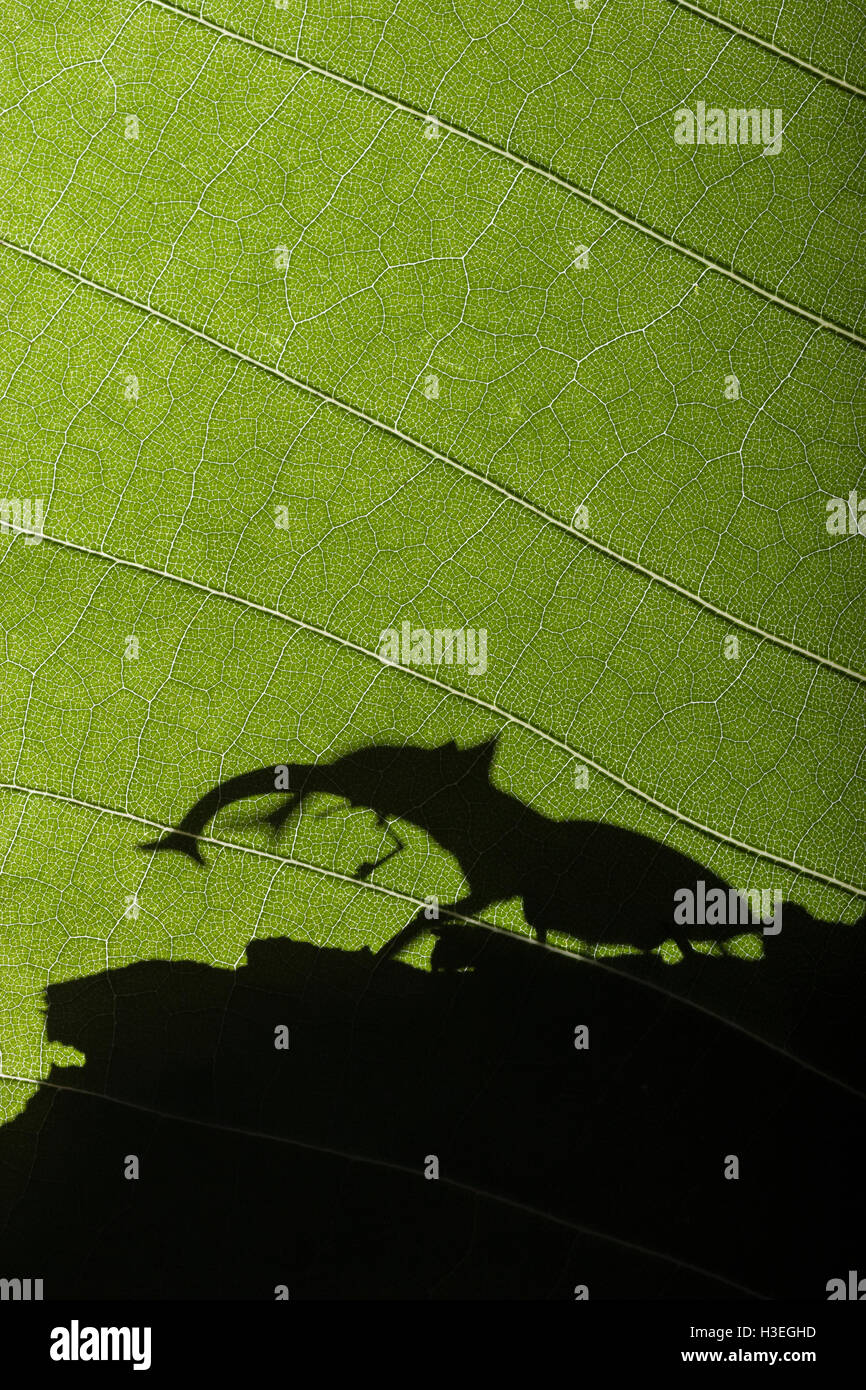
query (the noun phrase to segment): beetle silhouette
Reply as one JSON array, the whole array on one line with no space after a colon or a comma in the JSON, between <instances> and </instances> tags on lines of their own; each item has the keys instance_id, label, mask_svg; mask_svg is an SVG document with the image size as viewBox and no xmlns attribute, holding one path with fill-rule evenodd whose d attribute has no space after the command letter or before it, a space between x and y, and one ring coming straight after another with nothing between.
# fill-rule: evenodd
<instances>
[{"instance_id":1,"label":"beetle silhouette","mask_svg":"<svg viewBox=\"0 0 866 1390\"><path fill-rule=\"evenodd\" d=\"M220 782L195 803L172 832L141 847L154 851L176 850L203 865L200 838L209 822L222 808L249 798L282 795L282 803L260 817L278 836L288 820L312 795L325 794L373 810L393 845L380 859L359 864L355 876L364 880L405 848L392 822L403 822L421 829L458 861L467 889L458 899L439 908L439 921L433 924L422 910L379 951L383 955L396 953L424 931L439 935L460 918L475 917L493 904L517 897L522 899L524 917L542 943L553 930L587 942L652 949L673 938L684 955L691 950L689 935L706 939L762 930L761 919L743 908L733 930L707 926L688 931L674 922L675 893L703 881L706 893L720 888L729 902L737 892L717 875L672 847L630 829L596 820L554 820L495 785L490 774L498 737L462 750L454 741L432 748L411 745L369 744L326 762L263 766ZM811 922L804 910L792 906L789 910Z\"/></svg>"}]
</instances>

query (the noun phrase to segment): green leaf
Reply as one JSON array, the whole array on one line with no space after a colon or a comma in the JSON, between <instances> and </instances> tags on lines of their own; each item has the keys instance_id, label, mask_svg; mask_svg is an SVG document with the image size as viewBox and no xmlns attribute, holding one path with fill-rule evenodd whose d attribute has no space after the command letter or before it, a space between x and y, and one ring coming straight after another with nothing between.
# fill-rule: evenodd
<instances>
[{"instance_id":1,"label":"green leaf","mask_svg":"<svg viewBox=\"0 0 866 1390\"><path fill-rule=\"evenodd\" d=\"M382 946L431 894L458 899L462 876L453 858L418 830L372 882L354 877L386 844L371 808L303 818L277 847L237 809L214 822L208 872L136 849L219 780L259 765L326 760L366 742L472 745L500 732L493 781L551 819L597 818L667 843L738 887L772 886L823 922L854 923L865 898L853 781L863 729L862 536L828 532L828 504L862 486L863 271L859 215L862 57L847 5L803 17L727 5L716 20L687 5L481 4L262 8L215 2L199 14L158 2L51 3L35 18L17 6L5 65L2 345L3 499L44 499L44 519L0 535L0 620L4 633L0 778L3 1105L13 1116L63 1050L43 1037L43 988L144 958L237 967L251 938L282 935L328 947ZM614 952L594 958L788 1049L789 1028L734 993L719 1009L711 974L656 955L636 963ZM782 148L678 146L673 139L676 110L696 103L783 111ZM487 630L487 670L383 665L380 634L402 625ZM518 895L484 913L493 925L530 936ZM759 970L760 940L739 944L743 972ZM424 964L430 940L406 954Z\"/></svg>"}]
</instances>

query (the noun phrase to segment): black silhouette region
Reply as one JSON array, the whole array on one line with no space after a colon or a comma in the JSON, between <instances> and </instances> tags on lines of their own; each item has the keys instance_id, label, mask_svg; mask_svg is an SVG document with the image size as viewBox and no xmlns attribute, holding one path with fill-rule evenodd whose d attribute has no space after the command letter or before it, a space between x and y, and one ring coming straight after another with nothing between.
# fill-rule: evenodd
<instances>
[{"instance_id":1,"label":"black silhouette region","mask_svg":"<svg viewBox=\"0 0 866 1390\"><path fill-rule=\"evenodd\" d=\"M588 1284L590 1299L824 1299L827 1280L863 1266L862 1099L716 1018L621 975L528 946L524 939L473 928L474 970L430 973L394 959L277 939L251 942L244 967L229 971L187 962L147 961L48 987L46 1034L85 1053L84 1067L56 1067L22 1114L0 1130L0 1237L4 1274L38 1274L49 1298L274 1300L279 1285L297 1300L574 1299L575 1286ZM847 994L830 992L799 1003L819 1033L832 1029L843 1004L856 1013L859 984L849 973ZM139 1181L122 1177L127 1154L140 1156ZM425 1158L439 1156L440 1179L424 1179ZM723 1176L730 1153L740 1157L739 1180ZM291 1030L288 1050L273 1045L279 1024ZM574 1048L577 1026L587 1029L588 1047Z\"/></svg>"},{"instance_id":2,"label":"black silhouette region","mask_svg":"<svg viewBox=\"0 0 866 1390\"><path fill-rule=\"evenodd\" d=\"M284 939L251 942L240 970L149 960L47 989L47 1035L84 1053L84 1067L56 1067L19 1117L0 1129L0 1243L5 1271L44 1277L47 1297L271 1299L285 1285L292 1299L566 1299L586 1283L592 1299L826 1298L826 1283L862 1266L864 1244L862 991L866 938L862 929L817 921L787 903L780 935L765 937L765 958L756 963L689 952L672 968L645 953L606 964L536 949L522 937L465 922L416 918L380 952L334 950ZM555 822L492 785L491 741L473 748L372 745L326 762L254 769L210 789L151 850L175 850L203 863L201 838L219 809L253 798L276 834L310 797L324 793L373 810L394 841L380 860L357 867L364 879L401 850L398 823L419 827L458 860L468 891L441 911L473 917L500 899L519 895L534 931L648 948L673 935L673 893L696 882L728 888L695 860L633 832L590 821ZM430 972L393 958L417 932L437 929ZM140 1181L123 1180L124 1156L140 1155ZM440 1179L423 1176L431 1153L440 1161ZM740 1159L739 1178L724 1176L731 1155ZM274 1046L279 1027L289 1028L289 1048Z\"/></svg>"},{"instance_id":3,"label":"black silhouette region","mask_svg":"<svg viewBox=\"0 0 866 1390\"><path fill-rule=\"evenodd\" d=\"M689 938L721 939L764 927L753 911L727 927L677 925L674 918L676 892L703 883L707 895L716 888L730 902L735 890L713 872L672 847L624 827L593 820L555 821L495 786L490 776L497 739L461 750L454 741L432 748L409 745L370 744L327 762L261 767L228 779L207 792L190 809L173 832L142 847L157 851L174 850L204 864L199 838L218 811L239 801L282 794L281 804L261 817L277 834L310 796L325 793L374 811L395 844L381 860L360 864L356 876L365 879L401 850L402 843L390 823L401 821L419 828L457 859L468 889L458 900L441 906L438 925L420 913L382 950L385 955L396 953L423 932L448 933L450 916L476 917L497 902L520 897L526 919L542 943L555 931L582 941L630 946L646 952L673 938L684 955L690 952ZM785 930L817 926L804 910L790 903L784 908ZM439 963L458 963L455 954L440 950Z\"/></svg>"}]
</instances>

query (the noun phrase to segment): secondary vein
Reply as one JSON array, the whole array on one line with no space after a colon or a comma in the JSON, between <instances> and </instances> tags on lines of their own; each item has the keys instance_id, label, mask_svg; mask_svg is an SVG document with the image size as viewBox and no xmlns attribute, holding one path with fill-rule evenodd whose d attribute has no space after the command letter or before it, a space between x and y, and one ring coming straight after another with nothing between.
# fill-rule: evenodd
<instances>
[{"instance_id":1,"label":"secondary vein","mask_svg":"<svg viewBox=\"0 0 866 1390\"><path fill-rule=\"evenodd\" d=\"M559 737L498 705L448 683L414 666L396 665L375 651L331 630L240 595L152 566L43 532L37 532L9 523L8 530L19 535L39 535L44 542L106 562L111 565L129 569L184 586L216 599L225 600L283 622L375 662L383 672L390 671L432 687L495 716L505 724L520 728L586 765L627 792L670 818L730 847L827 884L857 897L866 898L866 889L745 842L705 824L654 797Z\"/></svg>"},{"instance_id":2,"label":"secondary vein","mask_svg":"<svg viewBox=\"0 0 866 1390\"><path fill-rule=\"evenodd\" d=\"M750 279L723 262L714 260L692 247L666 235L654 227L571 182L540 162L518 154L436 114L435 119L440 129L516 164L525 170L545 178L574 196L679 254L685 255L705 268L717 272L786 311L805 319L860 346L866 346L866 338L838 321L827 318L779 295L759 282ZM249 45L265 53L347 87L415 118L426 121L434 114L327 68L313 63L206 19L201 14L188 11L165 0L142 0L180 18L205 27L223 37Z\"/></svg>"},{"instance_id":3,"label":"secondary vein","mask_svg":"<svg viewBox=\"0 0 866 1390\"><path fill-rule=\"evenodd\" d=\"M574 527L484 474L402 431L395 425L379 419L301 379L287 374L275 365L264 362L145 302L84 276L28 247L0 238L0 246L69 278L86 288L114 299L138 311L149 315L239 360L360 420L371 427L388 434L415 450L458 471L618 564L665 588L728 623L761 639L862 684L866 682L865 674L728 612L673 580L616 551L585 532Z\"/></svg>"}]
</instances>

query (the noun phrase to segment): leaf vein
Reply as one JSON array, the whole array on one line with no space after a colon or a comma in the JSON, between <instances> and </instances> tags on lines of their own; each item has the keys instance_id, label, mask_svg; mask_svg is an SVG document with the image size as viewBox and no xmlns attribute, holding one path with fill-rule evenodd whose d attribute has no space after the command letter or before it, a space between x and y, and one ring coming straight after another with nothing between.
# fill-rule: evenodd
<instances>
[{"instance_id":1,"label":"leaf vein","mask_svg":"<svg viewBox=\"0 0 866 1390\"><path fill-rule=\"evenodd\" d=\"M706 256L695 248L666 235L658 229L566 179L540 162L518 154L437 115L436 120L440 129L514 163L526 171L541 176L569 193L678 254L685 255L705 268L718 273L790 313L805 319L862 347L866 347L866 338L845 325L821 315L779 295L759 282L741 274L725 263ZM143 0L179 17L203 26L229 39L249 45L269 55L303 68L317 75L342 84L374 100L380 101L403 113L425 121L433 114L348 77L263 43L240 32L219 25L197 14L163 0Z\"/></svg>"},{"instance_id":2,"label":"leaf vein","mask_svg":"<svg viewBox=\"0 0 866 1390\"><path fill-rule=\"evenodd\" d=\"M727 611L670 578L613 549L482 473L404 432L395 425L379 419L301 379L291 376L272 364L264 362L153 306L93 280L31 249L1 238L0 247L24 256L45 267L66 276L86 288L114 299L136 310L150 315L249 365L350 415L375 429L388 434L410 447L458 471L618 564L665 588L728 623L761 639L862 684L866 683L866 674L789 640Z\"/></svg>"},{"instance_id":3,"label":"leaf vein","mask_svg":"<svg viewBox=\"0 0 866 1390\"><path fill-rule=\"evenodd\" d=\"M299 629L376 662L381 670L389 670L430 686L494 715L505 723L522 729L588 766L632 795L674 820L728 846L830 885L859 898L866 898L866 889L789 859L766 849L756 847L714 828L663 802L547 730L487 700L456 687L416 667L396 665L373 650L328 629L227 590L218 589L193 579L39 531L42 541L119 567L126 568L193 589L213 598L225 600L277 620L289 623ZM9 530L19 535L38 534L10 523Z\"/></svg>"}]
</instances>

